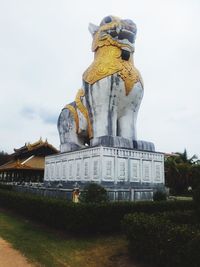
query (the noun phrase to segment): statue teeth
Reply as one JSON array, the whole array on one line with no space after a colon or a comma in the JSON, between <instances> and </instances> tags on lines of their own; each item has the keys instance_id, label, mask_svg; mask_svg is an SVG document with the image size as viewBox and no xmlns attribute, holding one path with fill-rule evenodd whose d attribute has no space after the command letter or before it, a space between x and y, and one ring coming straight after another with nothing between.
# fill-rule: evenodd
<instances>
[{"instance_id":1,"label":"statue teeth","mask_svg":"<svg viewBox=\"0 0 200 267\"><path fill-rule=\"evenodd\" d=\"M116 31L118 33L118 35L121 29L118 27L117 26Z\"/></svg>"}]
</instances>

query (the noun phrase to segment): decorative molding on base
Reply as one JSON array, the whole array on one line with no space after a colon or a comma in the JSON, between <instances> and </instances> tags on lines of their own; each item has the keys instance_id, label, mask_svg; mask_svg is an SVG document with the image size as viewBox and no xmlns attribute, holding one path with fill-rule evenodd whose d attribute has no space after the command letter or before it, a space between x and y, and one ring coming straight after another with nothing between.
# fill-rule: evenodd
<instances>
[{"instance_id":1,"label":"decorative molding on base","mask_svg":"<svg viewBox=\"0 0 200 267\"><path fill-rule=\"evenodd\" d=\"M88 148L71 152L61 153L61 154L49 156L45 158L45 171L44 182L47 183L57 184L59 182L63 184L65 188L72 188L74 184L82 185L91 182L99 183L108 188L144 188L153 188L165 185L164 184L164 154L158 152L142 151L130 149L116 148L97 146L99 147Z\"/></svg>"}]
</instances>

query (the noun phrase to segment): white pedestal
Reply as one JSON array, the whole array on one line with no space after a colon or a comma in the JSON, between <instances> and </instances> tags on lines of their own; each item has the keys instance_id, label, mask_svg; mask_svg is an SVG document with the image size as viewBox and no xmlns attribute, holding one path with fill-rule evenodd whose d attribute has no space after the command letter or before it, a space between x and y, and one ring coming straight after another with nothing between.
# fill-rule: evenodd
<instances>
[{"instance_id":1,"label":"white pedestal","mask_svg":"<svg viewBox=\"0 0 200 267\"><path fill-rule=\"evenodd\" d=\"M158 187L164 187L164 154L156 152L142 151L128 149L105 147L99 146L101 147L96 147L79 150L46 157L45 162L45 173L44 182L56 186L58 183L63 185L64 188L72 188L76 185L83 187L86 183L93 182L102 184L106 188L111 190L129 190L132 192L130 197L136 199L141 197L137 197L138 192L153 190Z\"/></svg>"}]
</instances>

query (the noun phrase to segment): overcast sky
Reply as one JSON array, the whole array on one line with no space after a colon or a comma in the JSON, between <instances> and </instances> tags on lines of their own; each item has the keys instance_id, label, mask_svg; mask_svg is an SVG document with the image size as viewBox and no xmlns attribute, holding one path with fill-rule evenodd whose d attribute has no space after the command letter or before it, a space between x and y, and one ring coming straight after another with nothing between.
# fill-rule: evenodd
<instances>
[{"instance_id":1,"label":"overcast sky","mask_svg":"<svg viewBox=\"0 0 200 267\"><path fill-rule=\"evenodd\" d=\"M10 153L15 148L21 147L26 142L33 142L41 138L46 139L55 146L59 148L59 138L57 130L57 119L62 108L69 102L73 101L77 91L82 85L82 74L94 58L91 49L92 39L88 30L88 22L99 24L102 18L110 14L125 18L131 18L137 25L138 30L136 41L135 64L143 76L145 93L137 121L138 139L153 141L157 151L168 152L183 151L185 147L190 155L195 154L200 155L200 81L200 0L194 0L106 0L95 1L89 0L75 0L71 1L63 0L0 0L0 149Z\"/></svg>"}]
</instances>

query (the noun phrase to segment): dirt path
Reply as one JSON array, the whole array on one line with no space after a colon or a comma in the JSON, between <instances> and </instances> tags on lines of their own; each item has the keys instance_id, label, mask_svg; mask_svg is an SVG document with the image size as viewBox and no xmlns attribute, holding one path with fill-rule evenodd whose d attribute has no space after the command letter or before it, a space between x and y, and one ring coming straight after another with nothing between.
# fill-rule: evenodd
<instances>
[{"instance_id":1,"label":"dirt path","mask_svg":"<svg viewBox=\"0 0 200 267\"><path fill-rule=\"evenodd\" d=\"M34 267L34 265L29 263L28 262L26 258L16 250L12 248L10 244L6 241L1 238L0 239L0 267Z\"/></svg>"}]
</instances>

